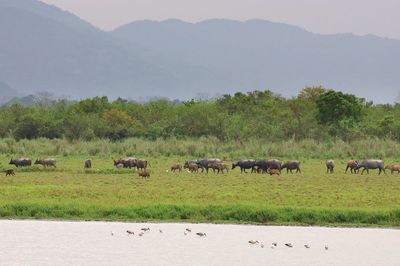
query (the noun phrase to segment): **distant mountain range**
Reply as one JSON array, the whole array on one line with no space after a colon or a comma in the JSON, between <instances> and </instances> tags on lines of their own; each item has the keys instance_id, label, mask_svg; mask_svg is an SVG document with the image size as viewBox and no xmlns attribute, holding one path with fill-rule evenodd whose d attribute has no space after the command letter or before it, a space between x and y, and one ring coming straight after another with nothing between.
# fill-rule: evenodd
<instances>
[{"instance_id":1,"label":"distant mountain range","mask_svg":"<svg viewBox=\"0 0 400 266\"><path fill-rule=\"evenodd\" d=\"M7 88L17 90L22 94L29 94L36 91L48 91L55 94L79 98L103 95L135 99L156 96L184 99L192 98L199 94L210 95L262 89L270 89L285 96L295 96L302 87L321 85L330 88L349 92L376 102L393 102L400 94L400 41L370 36L357 36L350 34L325 35L315 34L293 26L261 20L251 20L244 22L225 20L209 20L198 23L187 23L176 19L159 22L147 21L137 21L121 27L111 32L104 32L72 14L35 0L0 0L0 84L7 84Z\"/></svg>"}]
</instances>

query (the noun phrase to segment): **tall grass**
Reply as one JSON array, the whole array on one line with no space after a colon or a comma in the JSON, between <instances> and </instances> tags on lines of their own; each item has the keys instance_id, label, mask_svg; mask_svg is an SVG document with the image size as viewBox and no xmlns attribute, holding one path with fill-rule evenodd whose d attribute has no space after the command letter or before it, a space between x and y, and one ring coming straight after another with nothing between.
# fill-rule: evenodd
<instances>
[{"instance_id":1,"label":"tall grass","mask_svg":"<svg viewBox=\"0 0 400 266\"><path fill-rule=\"evenodd\" d=\"M341 225L364 226L400 226L400 209L386 211L344 210L307 208L291 208L259 207L242 205L222 206L215 205L201 206L179 205L158 205L123 207L114 207L89 205L40 204L19 202L21 203L16 203L0 205L0 218L25 218L48 219L98 220L153 221L182 221L240 223L277 224L318 225Z\"/></svg>"},{"instance_id":2,"label":"tall grass","mask_svg":"<svg viewBox=\"0 0 400 266\"><path fill-rule=\"evenodd\" d=\"M330 142L320 142L313 140L270 142L263 141L256 139L250 139L246 142L222 142L213 137L203 137L196 139L158 139L153 141L135 138L127 139L121 142L112 142L108 140L78 141L70 142L64 139L57 139L51 140L47 139L25 140L18 141L8 138L0 140L0 153L9 157L22 156L38 157L45 156L98 156L102 157L119 156L146 156L155 157L159 156L199 157L217 157L228 160L235 160L241 158L267 158L271 157L284 158L310 159L317 158L321 159L332 158L342 159L347 158L374 158L397 157L400 152L400 143L391 140L365 139L347 143L342 141Z\"/></svg>"}]
</instances>

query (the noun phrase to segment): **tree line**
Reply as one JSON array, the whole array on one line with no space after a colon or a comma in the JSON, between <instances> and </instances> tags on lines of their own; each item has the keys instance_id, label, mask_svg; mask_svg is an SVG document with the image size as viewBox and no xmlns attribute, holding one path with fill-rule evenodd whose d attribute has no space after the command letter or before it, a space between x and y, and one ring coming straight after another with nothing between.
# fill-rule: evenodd
<instances>
[{"instance_id":1,"label":"tree line","mask_svg":"<svg viewBox=\"0 0 400 266\"><path fill-rule=\"evenodd\" d=\"M33 139L41 137L52 139L57 138L65 138L71 140L89 140L97 138L105 138L116 141L131 137L153 139L173 137L180 138L194 138L204 136L213 136L222 141L236 140L244 142L250 138L271 141L312 139L320 141L337 140L352 141L367 137L400 140L400 119L400 104L374 104L351 94L326 89L322 87L304 88L295 98L285 98L268 90L243 93L239 92L232 95L226 95L210 100L193 100L180 102L163 99L142 103L119 98L112 102L106 97L97 97L76 102L61 100L51 103L39 103L33 106L24 106L18 103L0 107L0 136L21 139Z\"/></svg>"}]
</instances>

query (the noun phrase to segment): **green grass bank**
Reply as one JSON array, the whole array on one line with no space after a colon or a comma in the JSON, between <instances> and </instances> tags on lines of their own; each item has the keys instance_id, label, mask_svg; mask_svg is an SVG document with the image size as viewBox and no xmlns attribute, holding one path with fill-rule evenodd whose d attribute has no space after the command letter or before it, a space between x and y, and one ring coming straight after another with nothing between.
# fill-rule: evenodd
<instances>
[{"instance_id":1,"label":"green grass bank","mask_svg":"<svg viewBox=\"0 0 400 266\"><path fill-rule=\"evenodd\" d=\"M251 142L242 149L234 143L223 143L218 147L205 139L180 141L176 140L157 141L153 142L135 139L120 143L102 141L70 143L64 140L41 140L17 142L4 138L0 143L0 169L16 168L16 177L0 175L0 217L6 219L22 218L82 220L139 221L170 221L236 223L320 225L351 226L374 226L395 227L400 226L400 175L389 173L379 176L375 170L368 175L344 173L345 164L348 159L374 157L384 159L387 164L399 162L395 155L399 150L399 144L384 141L367 143L361 142L357 145L344 143L324 144L312 142L262 143L256 149L256 142ZM262 158L274 157L281 160L301 159L302 174L288 174L284 172L280 177L257 174L240 174L239 168L224 174L204 173L172 173L168 170L172 164L191 158L208 156L219 157L229 162L241 158ZM143 181L134 169L115 169L112 160L124 155L134 155L150 160L151 179ZM38 166L27 168L18 168L8 165L9 158L19 156L42 157L51 156L57 159L57 169L44 169ZM336 160L335 174L326 174L325 161L328 157ZM93 168L86 171L82 168L85 158L93 159ZM192 145L196 147L194 153L187 152Z\"/></svg>"}]
</instances>

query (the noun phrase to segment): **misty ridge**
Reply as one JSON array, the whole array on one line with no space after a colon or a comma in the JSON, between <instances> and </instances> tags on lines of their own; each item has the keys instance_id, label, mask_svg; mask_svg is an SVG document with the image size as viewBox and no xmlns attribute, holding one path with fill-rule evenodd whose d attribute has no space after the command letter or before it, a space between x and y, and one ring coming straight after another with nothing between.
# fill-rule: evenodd
<instances>
[{"instance_id":1,"label":"misty ridge","mask_svg":"<svg viewBox=\"0 0 400 266\"><path fill-rule=\"evenodd\" d=\"M35 0L0 0L0 101L5 102L14 97L46 91L53 95L66 95L72 99L76 99L104 95L112 99L121 98L137 100L144 100L159 97L183 100L198 97L206 98L233 92L269 89L286 97L295 96L304 87L321 85L328 88L348 92L378 103L392 103L398 98L400 90L400 76L398 70L400 59L400 41L372 36L357 36L350 34L325 35L312 33L295 26L261 20L249 20L245 22L217 19L194 23L189 23L173 19L159 22L149 21L137 21L120 27L110 32L101 31L87 22L70 13Z\"/></svg>"}]
</instances>

